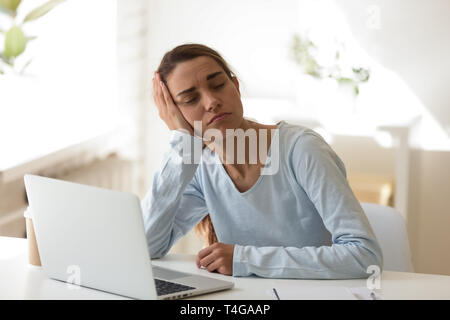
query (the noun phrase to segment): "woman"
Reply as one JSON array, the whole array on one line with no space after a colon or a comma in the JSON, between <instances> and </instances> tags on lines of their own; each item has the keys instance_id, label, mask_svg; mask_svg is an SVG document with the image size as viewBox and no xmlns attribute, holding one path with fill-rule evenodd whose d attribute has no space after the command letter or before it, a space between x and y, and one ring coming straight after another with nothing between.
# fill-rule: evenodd
<instances>
[{"instance_id":1,"label":"woman","mask_svg":"<svg viewBox=\"0 0 450 320\"><path fill-rule=\"evenodd\" d=\"M197 266L226 275L241 276L253 275L277 278L341 279L367 277L366 268L371 265L382 267L382 253L364 212L348 185L344 164L322 138L312 130L282 122L272 126L256 123L244 118L238 80L222 57L214 49L198 44L186 44L177 47L165 54L153 79L154 98L160 117L172 132L171 147L165 158L161 171L155 174L152 187L142 202L146 235L151 256L155 258L164 256L176 241L202 221L203 230L209 232L210 245L200 251L196 260ZM230 134L239 129L256 132L256 147L259 161L249 161L255 151L255 140L244 147L244 163L240 162L236 146L226 147L237 136ZM271 174L261 174L269 157L278 159L278 167ZM204 144L201 161L192 157L191 145ZM214 139L205 133L213 131Z\"/></svg>"}]
</instances>

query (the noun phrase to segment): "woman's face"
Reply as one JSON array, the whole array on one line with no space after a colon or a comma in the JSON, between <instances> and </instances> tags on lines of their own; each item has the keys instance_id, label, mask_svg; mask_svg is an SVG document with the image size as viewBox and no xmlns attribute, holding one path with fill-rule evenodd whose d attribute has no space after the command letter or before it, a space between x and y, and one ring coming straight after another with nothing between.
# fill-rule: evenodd
<instances>
[{"instance_id":1,"label":"woman's face","mask_svg":"<svg viewBox=\"0 0 450 320\"><path fill-rule=\"evenodd\" d=\"M240 97L239 85L238 81L234 76L231 80L226 74L222 67L212 58L205 56L201 56L178 64L172 72L167 77L166 82L169 90L175 103L179 108L186 120L194 127L194 121L202 121L202 133L211 128L219 129L225 137L225 129L234 129L240 127L243 120L243 109Z\"/></svg>"}]
</instances>

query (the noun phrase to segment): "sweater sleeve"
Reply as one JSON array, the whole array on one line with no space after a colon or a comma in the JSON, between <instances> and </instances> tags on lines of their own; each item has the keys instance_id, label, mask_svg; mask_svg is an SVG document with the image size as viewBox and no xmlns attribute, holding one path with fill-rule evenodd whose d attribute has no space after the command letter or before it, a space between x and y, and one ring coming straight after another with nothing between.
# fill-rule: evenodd
<instances>
[{"instance_id":1,"label":"sweater sleeve","mask_svg":"<svg viewBox=\"0 0 450 320\"><path fill-rule=\"evenodd\" d=\"M180 131L173 131L170 144L171 148L165 155L161 170L155 173L152 186L141 202L146 238L151 258L159 258L165 255L175 243L198 223L207 213L204 197L195 175L198 165L201 148L197 147L202 144L201 139L193 137ZM190 152L195 144L200 152Z\"/></svg>"},{"instance_id":2,"label":"sweater sleeve","mask_svg":"<svg viewBox=\"0 0 450 320\"><path fill-rule=\"evenodd\" d=\"M347 182L344 164L324 140L313 132L309 132L296 140L290 158L290 163L296 181L304 190L324 222L325 226L332 236L332 245L316 247L260 247L235 245L233 271L233 276L247 276L252 274L264 277L284 278L323 279L339 279L366 278L370 275L366 269L371 265L375 265L382 269L383 259L381 249L365 214Z\"/></svg>"}]
</instances>

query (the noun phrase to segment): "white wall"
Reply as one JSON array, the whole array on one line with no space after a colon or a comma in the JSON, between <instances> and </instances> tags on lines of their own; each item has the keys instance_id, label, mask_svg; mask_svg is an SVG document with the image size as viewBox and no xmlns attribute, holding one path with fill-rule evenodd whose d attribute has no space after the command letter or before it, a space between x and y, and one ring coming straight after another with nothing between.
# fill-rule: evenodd
<instances>
[{"instance_id":1,"label":"white wall","mask_svg":"<svg viewBox=\"0 0 450 320\"><path fill-rule=\"evenodd\" d=\"M420 0L339 0L335 2L342 10L345 15L353 33L362 47L375 59L398 74L414 92L446 132L450 135L450 92L447 88L450 81L450 40L450 0L436 0L430 1ZM369 19L379 19L379 26L368 27ZM370 12L370 8L376 8L378 18L374 17L374 11Z\"/></svg>"},{"instance_id":2,"label":"white wall","mask_svg":"<svg viewBox=\"0 0 450 320\"><path fill-rule=\"evenodd\" d=\"M156 67L163 54L177 45L187 42L199 42L211 46L219 51L230 63L232 68L246 81L252 80L244 84L246 94L254 96L260 96L284 97L292 93L292 85L290 77L292 64L287 62L286 52L282 49L290 43L292 34L296 27L296 1L292 0L283 1L281 6L279 1L272 0L266 1L251 0L243 1L234 0L225 2L204 0L194 1L166 0L152 0L150 7L150 43L152 62L152 66Z\"/></svg>"},{"instance_id":3,"label":"white wall","mask_svg":"<svg viewBox=\"0 0 450 320\"><path fill-rule=\"evenodd\" d=\"M117 3L117 46L118 72L118 93L121 124L126 128L135 143L129 146L127 151L131 157L137 159L139 172L138 191L139 196L143 197L148 187L148 178L144 174L148 172L147 165L147 152L146 148L148 139L146 128L149 127L148 120L148 110L150 106L150 100L149 83L151 78L149 73L147 72L149 60L148 56L149 50L147 45L148 29L148 11L149 1L145 0L136 0L132 1L120 0Z\"/></svg>"},{"instance_id":4,"label":"white wall","mask_svg":"<svg viewBox=\"0 0 450 320\"><path fill-rule=\"evenodd\" d=\"M412 90L429 114L426 120L413 130L412 144L421 148L415 148L411 153L410 181L409 185L408 228L414 264L417 272L429 273L450 274L450 233L448 229L450 222L450 204L449 200L450 178L450 153L437 150L449 150L450 120L450 93L448 89L450 64L450 2L446 0L340 0L335 2L343 11L355 37L370 56L398 74L401 78ZM425 122L435 125L426 127ZM378 25L372 23L378 19Z\"/></svg>"},{"instance_id":5,"label":"white wall","mask_svg":"<svg viewBox=\"0 0 450 320\"><path fill-rule=\"evenodd\" d=\"M409 221L408 228L413 258L413 262L417 272L442 274L450 275L450 234L449 230L450 222L450 152L445 152L433 151L413 150L411 154L410 181Z\"/></svg>"}]
</instances>

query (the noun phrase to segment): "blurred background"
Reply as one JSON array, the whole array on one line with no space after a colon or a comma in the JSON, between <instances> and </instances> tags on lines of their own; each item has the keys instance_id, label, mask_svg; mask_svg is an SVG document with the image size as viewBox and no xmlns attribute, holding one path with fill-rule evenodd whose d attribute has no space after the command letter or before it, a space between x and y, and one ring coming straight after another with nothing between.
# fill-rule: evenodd
<instances>
[{"instance_id":1,"label":"blurred background","mask_svg":"<svg viewBox=\"0 0 450 320\"><path fill-rule=\"evenodd\" d=\"M450 92L447 87L450 80L450 2L446 0L282 0L209 1L159 0L72 0L62 1L0 0L0 236L26 237L23 213L27 205L22 175L31 173L134 193L142 198L146 193L168 147L169 131L158 117L152 98L151 79L164 53L180 44L191 42L202 43L215 49L228 61L239 80L245 116L267 124L282 120L312 128L324 137L345 163L350 185L360 201L392 206L401 213L407 226L415 272L450 275ZM192 231L172 248L172 252L198 253L204 242Z\"/></svg>"}]
</instances>

